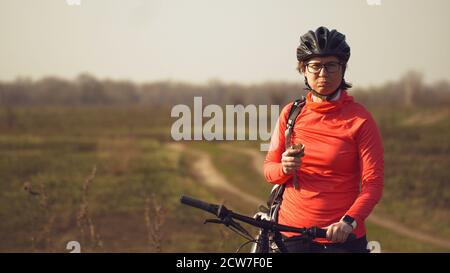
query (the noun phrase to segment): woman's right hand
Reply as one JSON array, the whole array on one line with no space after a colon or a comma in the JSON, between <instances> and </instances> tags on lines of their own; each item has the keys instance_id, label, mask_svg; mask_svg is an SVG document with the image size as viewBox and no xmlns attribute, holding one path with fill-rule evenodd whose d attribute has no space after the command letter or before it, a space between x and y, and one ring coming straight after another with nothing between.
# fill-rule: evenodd
<instances>
[{"instance_id":1,"label":"woman's right hand","mask_svg":"<svg viewBox=\"0 0 450 273\"><path fill-rule=\"evenodd\" d=\"M292 149L290 148L285 151L282 155L281 164L282 162L282 169L285 175L286 174L290 174L294 173L296 169L300 168L301 161L300 157L294 155L301 153L300 152L302 151L299 149Z\"/></svg>"}]
</instances>

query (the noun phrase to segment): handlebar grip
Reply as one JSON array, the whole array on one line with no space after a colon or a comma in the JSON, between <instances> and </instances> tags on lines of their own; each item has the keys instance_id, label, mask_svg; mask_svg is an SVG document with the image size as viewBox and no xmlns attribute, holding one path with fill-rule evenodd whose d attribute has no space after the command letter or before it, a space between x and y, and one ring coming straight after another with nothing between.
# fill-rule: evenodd
<instances>
[{"instance_id":1,"label":"handlebar grip","mask_svg":"<svg viewBox=\"0 0 450 273\"><path fill-rule=\"evenodd\" d=\"M356 239L356 235L352 233L350 234L348 235L350 236L348 236L346 241L349 242L347 241L352 241Z\"/></svg>"},{"instance_id":2,"label":"handlebar grip","mask_svg":"<svg viewBox=\"0 0 450 273\"><path fill-rule=\"evenodd\" d=\"M210 204L200 200L190 197L186 196L182 196L180 200L181 203L200 209L204 210L213 214L217 215L218 211L218 206L213 204Z\"/></svg>"},{"instance_id":3,"label":"handlebar grip","mask_svg":"<svg viewBox=\"0 0 450 273\"><path fill-rule=\"evenodd\" d=\"M316 237L319 238L326 238L327 229L326 231L326 229L318 228L316 230ZM348 242L352 241L356 239L356 235L352 233L350 233L349 236L348 236L346 241Z\"/></svg>"},{"instance_id":4,"label":"handlebar grip","mask_svg":"<svg viewBox=\"0 0 450 273\"><path fill-rule=\"evenodd\" d=\"M319 238L326 238L327 229L326 231L326 229L318 228L316 230L316 237Z\"/></svg>"}]
</instances>

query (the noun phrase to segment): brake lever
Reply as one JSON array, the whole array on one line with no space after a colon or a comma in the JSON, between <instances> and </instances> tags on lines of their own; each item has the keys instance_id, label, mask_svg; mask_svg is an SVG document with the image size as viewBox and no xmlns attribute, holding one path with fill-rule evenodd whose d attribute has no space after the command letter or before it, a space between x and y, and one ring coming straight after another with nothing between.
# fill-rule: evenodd
<instances>
[{"instance_id":1,"label":"brake lever","mask_svg":"<svg viewBox=\"0 0 450 273\"><path fill-rule=\"evenodd\" d=\"M251 237L253 237L250 233L237 222L236 223L233 219L229 219L229 223L228 224L235 228L239 231Z\"/></svg>"},{"instance_id":2,"label":"brake lever","mask_svg":"<svg viewBox=\"0 0 450 273\"><path fill-rule=\"evenodd\" d=\"M239 231L246 232L244 228L238 223L234 221L230 218L225 218L223 219L208 219L204 221L204 224L212 223L215 224L223 224L228 227L229 226L231 226L239 230Z\"/></svg>"},{"instance_id":3,"label":"brake lever","mask_svg":"<svg viewBox=\"0 0 450 273\"><path fill-rule=\"evenodd\" d=\"M212 223L215 224L223 224L228 227L230 226L243 233L251 237L253 236L244 228L238 223L233 220L232 218L227 217L223 219L208 219L204 221L204 224Z\"/></svg>"},{"instance_id":4,"label":"brake lever","mask_svg":"<svg viewBox=\"0 0 450 273\"><path fill-rule=\"evenodd\" d=\"M223 221L218 219L209 219L205 220L203 224L213 223L214 224L227 224Z\"/></svg>"}]
</instances>

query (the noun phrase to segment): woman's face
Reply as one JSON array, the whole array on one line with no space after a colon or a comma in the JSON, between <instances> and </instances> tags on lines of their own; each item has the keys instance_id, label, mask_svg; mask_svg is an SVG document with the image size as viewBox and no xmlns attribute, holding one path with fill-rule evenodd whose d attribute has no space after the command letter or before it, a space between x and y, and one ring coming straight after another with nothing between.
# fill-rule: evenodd
<instances>
[{"instance_id":1,"label":"woman's face","mask_svg":"<svg viewBox=\"0 0 450 273\"><path fill-rule=\"evenodd\" d=\"M306 61L305 62L305 68L304 72L310 87L319 93L325 95L331 94L333 92L339 87L343 78L343 66L338 58L334 56L329 56L325 57L314 57ZM326 67L322 66L325 65Z\"/></svg>"}]
</instances>

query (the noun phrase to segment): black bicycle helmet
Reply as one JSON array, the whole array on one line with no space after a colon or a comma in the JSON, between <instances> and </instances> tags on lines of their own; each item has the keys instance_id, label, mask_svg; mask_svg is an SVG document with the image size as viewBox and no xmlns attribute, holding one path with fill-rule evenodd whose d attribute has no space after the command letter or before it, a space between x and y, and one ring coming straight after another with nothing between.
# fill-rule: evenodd
<instances>
[{"instance_id":1,"label":"black bicycle helmet","mask_svg":"<svg viewBox=\"0 0 450 273\"><path fill-rule=\"evenodd\" d=\"M349 45L345 42L345 35L333 29L331 32L328 28L321 26L314 32L311 30L307 32L307 33L300 37L300 44L297 49L297 57L298 61L303 61L316 56L329 56L331 55L339 57L342 61L347 62L350 57L350 49Z\"/></svg>"},{"instance_id":2,"label":"black bicycle helmet","mask_svg":"<svg viewBox=\"0 0 450 273\"><path fill-rule=\"evenodd\" d=\"M318 56L336 56L343 62L347 63L350 57L350 48L345 39L345 35L335 30L329 30L328 28L321 26L314 32L312 30L300 37L300 44L297 48L297 60L300 62ZM337 94L340 89L346 89L352 86L348 85L343 78L340 86L333 92L327 95L323 95L312 89L308 83L305 76L305 89L311 92L322 99L329 100L333 99Z\"/></svg>"}]
</instances>

